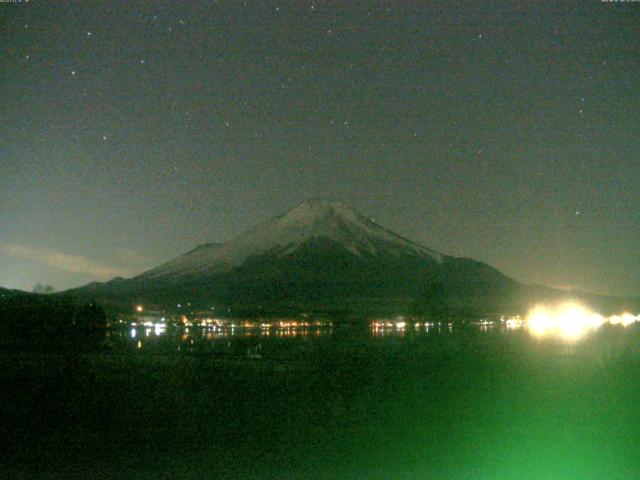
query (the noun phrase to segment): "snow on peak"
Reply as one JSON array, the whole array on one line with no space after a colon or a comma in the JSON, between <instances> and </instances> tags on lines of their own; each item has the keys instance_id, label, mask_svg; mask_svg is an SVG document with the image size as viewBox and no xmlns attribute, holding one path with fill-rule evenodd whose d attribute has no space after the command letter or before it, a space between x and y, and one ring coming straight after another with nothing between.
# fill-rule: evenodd
<instances>
[{"instance_id":1,"label":"snow on peak","mask_svg":"<svg viewBox=\"0 0 640 480\"><path fill-rule=\"evenodd\" d=\"M381 248L392 252L398 249L409 249L417 253L427 254L438 261L442 261L442 256L436 252L408 240L380 226L373 221L341 202L319 199L311 199L300 204L284 215L275 218L272 222L277 225L277 230L282 234L286 232L291 235L288 243L284 238L281 244L291 243L295 244L313 238L326 238L336 241L354 253L359 254L364 251L374 253Z\"/></svg>"},{"instance_id":2,"label":"snow on peak","mask_svg":"<svg viewBox=\"0 0 640 480\"><path fill-rule=\"evenodd\" d=\"M334 241L355 255L370 254L374 255L383 251L395 255L409 252L413 254L429 256L440 263L443 256L427 248L412 242L380 226L341 202L319 199L310 199L298 205L283 215L278 216L243 233L226 243L201 246L190 252L144 274L147 278L167 275L178 276L190 274L199 274L214 273L241 265L249 257L270 252L281 255L295 251L300 246L311 239L322 239Z\"/></svg>"},{"instance_id":3,"label":"snow on peak","mask_svg":"<svg viewBox=\"0 0 640 480\"><path fill-rule=\"evenodd\" d=\"M285 214L274 218L266 224L272 223L276 224L279 229L289 229L293 228L303 230L321 226L328 230L341 226L339 225L362 222L366 222L369 220L359 214L349 207L339 202L318 199L308 200L298 205ZM319 231L307 233L322 233Z\"/></svg>"}]
</instances>

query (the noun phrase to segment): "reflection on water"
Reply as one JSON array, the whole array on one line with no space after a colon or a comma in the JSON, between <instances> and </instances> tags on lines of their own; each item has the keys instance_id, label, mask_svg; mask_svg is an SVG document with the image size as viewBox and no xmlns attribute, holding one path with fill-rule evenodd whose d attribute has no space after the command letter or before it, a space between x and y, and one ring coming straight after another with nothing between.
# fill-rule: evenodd
<instances>
[{"instance_id":1,"label":"reflection on water","mask_svg":"<svg viewBox=\"0 0 640 480\"><path fill-rule=\"evenodd\" d=\"M215 340L221 338L252 337L296 337L319 336L330 335L333 331L333 327L299 328L275 329L220 328L194 327L188 328L165 326L150 328L130 327L129 332L129 338L134 339L141 337L175 337L184 342L196 339ZM110 331L108 335L112 338L125 337L125 329L117 328Z\"/></svg>"},{"instance_id":2,"label":"reflection on water","mask_svg":"<svg viewBox=\"0 0 640 480\"><path fill-rule=\"evenodd\" d=\"M131 323L121 320L118 327L108 332L108 339L112 347L148 351L172 351L230 353L241 354L268 339L274 342L292 339L304 340L329 336L335 332L332 321L311 319L305 315L301 318L262 319L258 320L213 318L206 316L189 319L184 315L177 319L171 320L163 316L153 321L153 317L149 316ZM600 330L605 324L625 328L639 321L640 317L628 313L604 317L574 302L549 306L535 306L523 319L518 315L470 320L426 320L409 316L399 316L370 320L367 330L350 323L350 328L372 338L398 338L440 335L454 335L459 332L473 332L507 334L525 332L535 339L557 341L570 345L586 340L588 336Z\"/></svg>"},{"instance_id":3,"label":"reflection on water","mask_svg":"<svg viewBox=\"0 0 640 480\"><path fill-rule=\"evenodd\" d=\"M127 351L151 353L187 353L242 358L299 358L300 351L322 339L327 339L335 333L332 321L303 319L238 320L205 319L201 321L170 323L162 317L161 321L123 324L107 332L107 344L115 351ZM606 324L615 329L626 328L638 321L640 317L627 314L609 317L602 317L581 306L571 303L548 308L536 307L524 319L517 315L454 322L450 320L427 321L412 317L399 316L372 320L368 324L368 328L354 324L338 328L341 333L356 334L360 339L417 340L445 336L454 339L467 334L525 335L537 340L548 340L562 344L564 354L570 354L578 341L584 342L589 335L597 332Z\"/></svg>"},{"instance_id":4,"label":"reflection on water","mask_svg":"<svg viewBox=\"0 0 640 480\"><path fill-rule=\"evenodd\" d=\"M107 331L107 345L116 351L138 350L144 352L166 353L170 352L203 353L261 358L260 350L264 341L279 348L289 340L298 339L303 340L330 336L334 331L333 323L327 322L305 323L301 322L279 321L270 323L241 322L223 325L214 324L185 326L166 323L131 324L114 327Z\"/></svg>"},{"instance_id":5,"label":"reflection on water","mask_svg":"<svg viewBox=\"0 0 640 480\"><path fill-rule=\"evenodd\" d=\"M334 334L334 324L328 321L307 322L286 319L266 322L252 321L219 322L215 321L185 325L161 322L123 325L110 330L107 335L109 342L116 348L128 348L132 346L140 350L154 349L161 351L171 350L176 351L237 350L237 345L245 343L244 350L248 349L265 339L280 340L326 337ZM627 314L605 318L597 315L581 307L562 305L553 310L536 308L524 320L519 316L505 316L492 320L486 318L474 321L425 321L403 316L372 320L368 325L368 333L360 332L373 338L392 337L399 338L438 335L453 335L460 332L492 332L502 334L524 331L535 338L549 338L571 343L584 338L587 332L593 331L605 324L626 327L636 322L640 317Z\"/></svg>"},{"instance_id":6,"label":"reflection on water","mask_svg":"<svg viewBox=\"0 0 640 480\"><path fill-rule=\"evenodd\" d=\"M281 355L283 351L316 339L327 339L335 333L334 323L327 321L306 322L287 320L277 320L268 322L239 321L223 323L215 322L185 325L160 322L133 323L116 327L107 332L107 344L116 351L138 351L152 353L167 353L171 352L196 353L255 358L266 356ZM398 317L391 319L385 319L370 321L368 329L355 326L345 327L350 335L354 333L361 338L400 338L440 335L453 335L459 332L507 332L521 329L524 323L518 317L510 318L505 317L494 321L484 319L479 321L458 323L447 321L418 321L412 318ZM265 344L269 353L263 351Z\"/></svg>"},{"instance_id":7,"label":"reflection on water","mask_svg":"<svg viewBox=\"0 0 640 480\"><path fill-rule=\"evenodd\" d=\"M525 323L519 316L509 317L502 317L498 320L494 320L482 319L477 321L457 322L448 321L428 322L407 319L404 317L398 317L394 319L381 319L370 322L370 331L372 336L379 336L392 335L403 336L409 331L416 333L454 333L454 331L474 329L484 332L491 330L503 330L507 331L518 330L524 327Z\"/></svg>"},{"instance_id":8,"label":"reflection on water","mask_svg":"<svg viewBox=\"0 0 640 480\"><path fill-rule=\"evenodd\" d=\"M125 327L117 327L108 332L109 339L127 339L137 345L164 340L170 340L178 343L193 344L197 342L213 342L223 339L254 338L301 338L329 336L334 333L333 323L311 324L292 324L288 322L277 322L268 324L254 324L241 323L229 325L198 325L186 327L163 323L136 325L135 323ZM450 321L428 322L409 320L400 317L393 320L376 320L369 323L369 335L373 337L393 336L402 337L407 335L436 334L452 334L457 331L473 329L483 332L494 330L506 331L522 329L524 322L518 318L505 318L495 321L484 320L473 322L455 323Z\"/></svg>"},{"instance_id":9,"label":"reflection on water","mask_svg":"<svg viewBox=\"0 0 640 480\"><path fill-rule=\"evenodd\" d=\"M622 480L638 478L637 447L640 441L637 407L640 402L640 328L627 315L613 318L579 343L533 336L522 319L515 317L491 318L462 322L416 320L410 317L381 318L368 324L304 325L279 322L217 325L131 324L109 329L107 343L113 350L80 357L4 357L2 384L16 387L0 389L0 402L14 419L6 444L15 445L10 463L20 469L31 464L41 469L40 452L48 452L48 467L69 473L69 444L82 446L75 469L87 471L95 464L105 465L106 478L160 478L170 471L170 478L224 478L233 479L282 478L284 469L292 474L286 478L403 480L407 478L525 480L553 479ZM1 476L5 478L70 478L39 472Z\"/></svg>"},{"instance_id":10,"label":"reflection on water","mask_svg":"<svg viewBox=\"0 0 640 480\"><path fill-rule=\"evenodd\" d=\"M584 340L588 335L596 332L606 324L615 326L628 327L640 321L640 315L634 315L627 312L617 315L606 317L590 310L586 307L574 302L570 302L557 305L536 305L527 315L525 320L518 315L509 317L504 316L497 320L482 319L477 321L457 322L424 322L408 319L402 316L391 319L382 319L371 321L370 327L373 336L397 335L402 336L410 330L427 333L434 331L440 333L445 332L452 333L456 329L473 327L484 333L491 330L510 331L525 329L532 336L538 339L553 339L568 343L573 343Z\"/></svg>"}]
</instances>

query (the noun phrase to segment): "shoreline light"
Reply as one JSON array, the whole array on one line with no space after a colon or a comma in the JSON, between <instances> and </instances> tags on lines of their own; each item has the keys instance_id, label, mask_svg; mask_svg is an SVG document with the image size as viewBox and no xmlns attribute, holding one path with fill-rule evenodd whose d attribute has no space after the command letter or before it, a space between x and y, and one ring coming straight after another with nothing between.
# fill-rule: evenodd
<instances>
[{"instance_id":1,"label":"shoreline light","mask_svg":"<svg viewBox=\"0 0 640 480\"><path fill-rule=\"evenodd\" d=\"M527 328L531 334L539 338L556 337L569 341L576 341L596 330L604 324L619 325L626 327L640 320L640 316L635 316L626 312L620 315L605 317L590 310L584 306L570 301L555 307L551 306L538 305L531 310L527 316L526 321Z\"/></svg>"}]
</instances>

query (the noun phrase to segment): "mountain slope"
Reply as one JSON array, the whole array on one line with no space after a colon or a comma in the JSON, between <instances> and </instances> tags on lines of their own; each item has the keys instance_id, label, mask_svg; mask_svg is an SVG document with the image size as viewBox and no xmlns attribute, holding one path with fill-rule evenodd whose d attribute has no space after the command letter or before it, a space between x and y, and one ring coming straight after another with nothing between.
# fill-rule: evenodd
<instances>
[{"instance_id":1,"label":"mountain slope","mask_svg":"<svg viewBox=\"0 0 640 480\"><path fill-rule=\"evenodd\" d=\"M224 244L208 244L202 245L182 256L144 273L136 278L145 279L172 279L215 274L241 266L246 260L253 257L267 254L278 257L290 254L310 240L319 239L329 240L339 245L356 256L375 255L382 252L391 253L396 255L409 254L427 257L439 262L443 259L442 255L385 229L341 203L324 200L309 200L299 205L284 215L279 216L252 229Z\"/></svg>"},{"instance_id":2,"label":"mountain slope","mask_svg":"<svg viewBox=\"0 0 640 480\"><path fill-rule=\"evenodd\" d=\"M67 293L86 297L130 309L134 303L142 302L173 310L181 303L241 314L276 314L306 311L370 313L419 313L438 315L447 312L499 312L522 295L522 285L481 262L444 255L409 240L386 229L342 203L324 200L309 200L223 244L205 244L131 279L115 279L106 283L94 283Z\"/></svg>"},{"instance_id":3,"label":"mountain slope","mask_svg":"<svg viewBox=\"0 0 640 480\"><path fill-rule=\"evenodd\" d=\"M188 252L159 266L145 272L138 278L146 278L150 279L168 277L176 277L200 273L207 270L209 265L214 262L216 253L220 251L222 244L216 243L208 243L199 246Z\"/></svg>"}]
</instances>

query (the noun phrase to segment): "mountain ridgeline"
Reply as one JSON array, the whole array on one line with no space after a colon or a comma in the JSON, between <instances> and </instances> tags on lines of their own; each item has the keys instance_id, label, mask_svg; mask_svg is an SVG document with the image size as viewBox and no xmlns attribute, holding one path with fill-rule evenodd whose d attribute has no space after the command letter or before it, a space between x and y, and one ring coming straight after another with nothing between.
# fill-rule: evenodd
<instances>
[{"instance_id":1,"label":"mountain ridgeline","mask_svg":"<svg viewBox=\"0 0 640 480\"><path fill-rule=\"evenodd\" d=\"M135 303L142 302L172 311L180 303L240 315L277 315L310 312L326 314L361 314L365 315L410 314L434 317L445 315L479 315L518 311L526 307L534 297L556 297L560 292L549 289L527 287L482 262L445 255L411 241L386 229L342 203L323 200L311 200L224 243L205 244L131 279L115 279L106 283L94 283L66 293L72 295L90 297L111 306L129 308Z\"/></svg>"}]
</instances>

